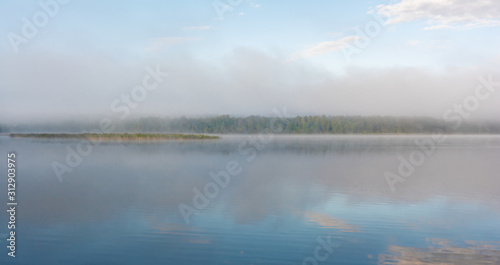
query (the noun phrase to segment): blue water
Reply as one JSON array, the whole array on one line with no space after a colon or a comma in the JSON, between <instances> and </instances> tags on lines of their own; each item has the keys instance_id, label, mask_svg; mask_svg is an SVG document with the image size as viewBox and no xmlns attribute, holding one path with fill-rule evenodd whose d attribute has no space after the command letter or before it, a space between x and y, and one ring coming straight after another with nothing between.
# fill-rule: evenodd
<instances>
[{"instance_id":1,"label":"blue water","mask_svg":"<svg viewBox=\"0 0 500 265\"><path fill-rule=\"evenodd\" d=\"M192 141L126 142L96 143L77 165L68 166L66 159L69 151L89 143L78 140L56 140L22 139L0 136L0 145L5 162L0 164L0 173L7 176L7 153L13 151L17 154L17 175L16 258L9 257L6 238L8 217L5 210L0 215L1 264L368 264L500 264L500 136L451 136L436 145L435 150L402 181L395 183L393 192L384 175L389 171L398 175L399 155L408 161L412 153L420 150L415 139L430 141L430 136L284 136L228 135L219 140ZM51 165L56 161L72 170L58 177ZM0 195L7 209L7 180L3 177ZM210 175L228 176L219 185ZM196 193L193 188L200 192L195 205Z\"/></svg>"}]
</instances>

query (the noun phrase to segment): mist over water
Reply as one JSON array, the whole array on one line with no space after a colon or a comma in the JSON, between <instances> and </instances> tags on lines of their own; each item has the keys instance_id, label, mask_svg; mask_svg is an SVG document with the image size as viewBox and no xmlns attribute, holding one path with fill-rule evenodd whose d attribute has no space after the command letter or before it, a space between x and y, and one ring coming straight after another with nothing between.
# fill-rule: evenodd
<instances>
[{"instance_id":1,"label":"mist over water","mask_svg":"<svg viewBox=\"0 0 500 265\"><path fill-rule=\"evenodd\" d=\"M498 185L500 138L496 136L451 136L444 142L437 145L436 151L392 192L384 176L385 171L397 172L399 155L408 158L418 147L414 142L431 136L277 136L263 138L256 135L224 135L221 140L176 142L107 142L95 146L91 154L59 183L50 164L54 161L64 162L67 146L75 147L80 140L53 140L19 139L0 136L2 150L15 150L18 155L19 225L17 265L36 262L56 264L86 264L90 263L123 264L150 263L201 264L301 264L308 257L313 257L319 239L328 242L332 250L324 264L404 264L409 261L424 264L467 264L472 260L477 264L497 264L500 260L500 193ZM204 193L204 186L215 181L209 174L226 170L229 161L236 161L241 170L213 198L207 197L209 204L188 217L188 223L179 208L181 204L193 207L194 188ZM0 190L0 196L6 197L6 190ZM2 163L0 170L7 170Z\"/></svg>"},{"instance_id":2,"label":"mist over water","mask_svg":"<svg viewBox=\"0 0 500 265\"><path fill-rule=\"evenodd\" d=\"M0 1L0 154L1 196L8 211L0 211L0 264L174 264L178 265L261 264L354 264L401 265L500 264L500 49L500 0L419 0L297 1L221 0L161 1L35 0L32 1ZM205 135L144 135L148 133L199 134Z\"/></svg>"}]
</instances>

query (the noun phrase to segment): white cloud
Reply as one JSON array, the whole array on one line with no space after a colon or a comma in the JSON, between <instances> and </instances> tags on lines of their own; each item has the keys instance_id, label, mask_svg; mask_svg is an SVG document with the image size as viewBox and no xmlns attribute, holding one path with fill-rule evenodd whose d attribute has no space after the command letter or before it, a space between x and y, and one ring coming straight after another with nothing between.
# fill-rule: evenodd
<instances>
[{"instance_id":1,"label":"white cloud","mask_svg":"<svg viewBox=\"0 0 500 265\"><path fill-rule=\"evenodd\" d=\"M474 1L470 0L403 0L396 4L380 5L376 6L376 11L380 14L391 14L387 24L394 24L418 20L425 20L430 25L424 28L426 30L451 29L466 29L489 26L500 26L500 1L496 0L478 0Z\"/></svg>"},{"instance_id":2,"label":"white cloud","mask_svg":"<svg viewBox=\"0 0 500 265\"><path fill-rule=\"evenodd\" d=\"M340 50L345 47L345 45L349 44L361 38L362 37L356 36L348 36L341 39L333 41L328 41L322 42L310 48L300 52L296 53L292 56L291 60L297 60L295 59L310 57L318 55L323 54L334 52Z\"/></svg>"},{"instance_id":3,"label":"white cloud","mask_svg":"<svg viewBox=\"0 0 500 265\"><path fill-rule=\"evenodd\" d=\"M421 49L433 50L438 49L447 49L451 47L450 41L442 39L436 39L438 40L433 40L423 41L425 42L413 40L407 42L407 45Z\"/></svg>"},{"instance_id":4,"label":"white cloud","mask_svg":"<svg viewBox=\"0 0 500 265\"><path fill-rule=\"evenodd\" d=\"M200 40L199 38L195 38L175 37L165 37L161 38L155 38L147 48L148 51L157 51L164 47L194 41Z\"/></svg>"},{"instance_id":5,"label":"white cloud","mask_svg":"<svg viewBox=\"0 0 500 265\"><path fill-rule=\"evenodd\" d=\"M208 30L212 28L212 26L210 25L204 25L200 26L190 26L182 28L184 30Z\"/></svg>"},{"instance_id":6,"label":"white cloud","mask_svg":"<svg viewBox=\"0 0 500 265\"><path fill-rule=\"evenodd\" d=\"M261 5L250 1L249 3L251 7L256 8L260 8L261 6Z\"/></svg>"}]
</instances>

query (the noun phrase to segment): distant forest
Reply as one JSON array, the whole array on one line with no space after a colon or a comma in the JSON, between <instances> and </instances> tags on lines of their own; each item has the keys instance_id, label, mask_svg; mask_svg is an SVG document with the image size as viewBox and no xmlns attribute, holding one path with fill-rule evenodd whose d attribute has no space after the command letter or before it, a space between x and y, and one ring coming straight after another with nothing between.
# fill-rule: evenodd
<instances>
[{"instance_id":1,"label":"distant forest","mask_svg":"<svg viewBox=\"0 0 500 265\"><path fill-rule=\"evenodd\" d=\"M500 123L488 122L464 122L456 129L452 128L453 124L437 119L425 117L389 117L373 116L369 117L357 116L304 116L285 118L265 117L261 116L233 117L226 115L204 118L166 118L150 117L124 121L110 121L114 127L113 132L156 133L200 133L223 134L238 134L266 132L270 131L287 134L407 134L414 133L418 134L442 132L451 134L456 133L472 134L476 133L487 134L500 134ZM57 123L8 126L0 126L0 132L89 132L99 128L99 122L82 122L73 121Z\"/></svg>"}]
</instances>

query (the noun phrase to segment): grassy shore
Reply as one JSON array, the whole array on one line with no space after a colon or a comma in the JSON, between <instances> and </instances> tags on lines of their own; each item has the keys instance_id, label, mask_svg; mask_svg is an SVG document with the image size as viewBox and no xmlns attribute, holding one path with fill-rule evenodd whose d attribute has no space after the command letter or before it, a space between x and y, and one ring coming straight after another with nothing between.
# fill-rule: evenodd
<instances>
[{"instance_id":1,"label":"grassy shore","mask_svg":"<svg viewBox=\"0 0 500 265\"><path fill-rule=\"evenodd\" d=\"M91 140L196 140L215 139L219 139L219 136L215 136L196 134L164 134L142 133L113 133L107 134L85 133L81 134L51 133L32 133L28 134L22 133L11 133L10 137L38 138L51 139L79 139L83 138Z\"/></svg>"}]
</instances>

